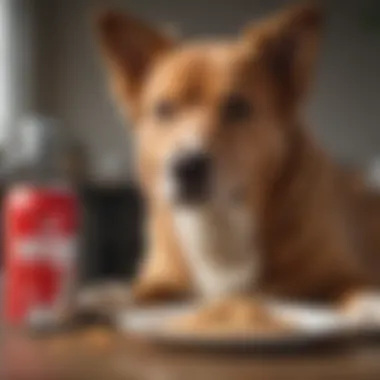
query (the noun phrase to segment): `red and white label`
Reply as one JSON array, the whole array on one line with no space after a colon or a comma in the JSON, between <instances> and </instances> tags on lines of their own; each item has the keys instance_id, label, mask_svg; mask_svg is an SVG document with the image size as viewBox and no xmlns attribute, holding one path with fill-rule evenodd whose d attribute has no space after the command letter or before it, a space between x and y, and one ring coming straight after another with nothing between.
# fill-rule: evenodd
<instances>
[{"instance_id":1,"label":"red and white label","mask_svg":"<svg viewBox=\"0 0 380 380\"><path fill-rule=\"evenodd\" d=\"M78 220L78 206L77 199L72 191L64 189L22 186L10 190L5 205L5 267L6 273L5 296L5 313L9 323L22 323L35 310L42 307L45 311L53 309L58 303L63 304L67 295L67 290L75 279L77 252Z\"/></svg>"}]
</instances>

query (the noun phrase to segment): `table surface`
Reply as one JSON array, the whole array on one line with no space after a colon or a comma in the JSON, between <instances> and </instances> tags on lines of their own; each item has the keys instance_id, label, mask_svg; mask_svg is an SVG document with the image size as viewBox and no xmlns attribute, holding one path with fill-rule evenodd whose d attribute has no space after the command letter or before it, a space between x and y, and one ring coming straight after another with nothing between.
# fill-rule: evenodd
<instances>
[{"instance_id":1,"label":"table surface","mask_svg":"<svg viewBox=\"0 0 380 380\"><path fill-rule=\"evenodd\" d=\"M85 329L42 337L34 337L29 334L5 331L4 369L4 378L12 380L87 380L122 380L126 379L137 380L174 380L253 379L308 379L380 379L380 345L354 347L309 353L297 354L283 354L234 353L207 353L179 351L175 349L165 349L157 347L148 342L102 327L94 327Z\"/></svg>"}]
</instances>

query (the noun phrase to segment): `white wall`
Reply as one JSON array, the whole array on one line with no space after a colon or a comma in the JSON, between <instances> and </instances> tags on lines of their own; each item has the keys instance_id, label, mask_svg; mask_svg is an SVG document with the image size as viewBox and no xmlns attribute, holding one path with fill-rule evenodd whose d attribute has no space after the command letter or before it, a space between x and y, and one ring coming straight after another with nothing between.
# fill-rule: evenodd
<instances>
[{"instance_id":1,"label":"white wall","mask_svg":"<svg viewBox=\"0 0 380 380\"><path fill-rule=\"evenodd\" d=\"M95 2L88 0L67 1L53 0L40 0L41 54L39 68L40 96L39 107L58 116L85 144L91 158L92 174L95 179L102 179L101 161L108 152L114 152L120 160L121 166L118 174L120 178L127 178L130 173L130 140L106 91L102 68L93 45L88 20L88 16ZM356 1L328 0L326 4L328 16L322 55L315 92L311 101L310 114L313 128L333 154L361 162L380 152L380 31L372 32L363 28L361 13L377 2L368 0ZM147 18L160 23L174 22L182 29L185 35L226 34L235 32L247 21L268 11L276 9L289 1L253 0L191 0L115 0L103 2L109 6L114 5L126 7Z\"/></svg>"}]
</instances>

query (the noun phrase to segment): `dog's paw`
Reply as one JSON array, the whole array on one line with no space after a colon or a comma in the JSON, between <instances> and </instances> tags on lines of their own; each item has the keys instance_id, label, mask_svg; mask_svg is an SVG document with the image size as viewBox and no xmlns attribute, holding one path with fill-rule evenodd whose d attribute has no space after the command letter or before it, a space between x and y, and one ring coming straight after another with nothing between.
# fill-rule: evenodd
<instances>
[{"instance_id":1,"label":"dog's paw","mask_svg":"<svg viewBox=\"0 0 380 380\"><path fill-rule=\"evenodd\" d=\"M166 279L152 278L148 278L150 279L139 280L133 284L131 294L134 303L139 305L146 304L159 303L166 302L170 302L182 300L187 297L187 289L177 282L173 281L169 281Z\"/></svg>"},{"instance_id":2,"label":"dog's paw","mask_svg":"<svg viewBox=\"0 0 380 380\"><path fill-rule=\"evenodd\" d=\"M359 326L374 326L380 328L380 292L361 292L352 295L347 298L344 302L341 308L341 311L348 322L354 325Z\"/></svg>"}]
</instances>

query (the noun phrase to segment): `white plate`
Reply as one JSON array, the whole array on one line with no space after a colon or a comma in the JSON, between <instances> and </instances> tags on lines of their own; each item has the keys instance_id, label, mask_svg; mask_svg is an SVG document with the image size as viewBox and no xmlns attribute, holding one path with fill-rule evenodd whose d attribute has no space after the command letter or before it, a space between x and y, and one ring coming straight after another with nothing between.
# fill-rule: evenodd
<instances>
[{"instance_id":1,"label":"white plate","mask_svg":"<svg viewBox=\"0 0 380 380\"><path fill-rule=\"evenodd\" d=\"M248 333L244 334L225 334L219 337L202 333L196 334L183 333L171 330L166 327L170 318L179 317L195 310L197 306L191 305L184 305L142 308L136 308L120 314L118 323L122 329L145 337L157 343L183 346L245 348L262 348L300 346L310 346L336 342L349 337L352 330L349 323L330 309L311 306L303 306L273 302L269 302L269 306L275 315L281 319L299 327L294 331L269 334Z\"/></svg>"}]
</instances>

